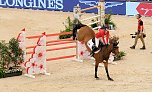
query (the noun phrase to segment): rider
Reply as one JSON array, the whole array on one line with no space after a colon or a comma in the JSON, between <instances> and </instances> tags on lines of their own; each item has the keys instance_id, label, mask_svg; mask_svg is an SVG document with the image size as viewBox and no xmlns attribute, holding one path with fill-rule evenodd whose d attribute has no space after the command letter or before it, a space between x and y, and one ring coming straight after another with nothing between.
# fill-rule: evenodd
<instances>
[{"instance_id":1,"label":"rider","mask_svg":"<svg viewBox=\"0 0 152 92\"><path fill-rule=\"evenodd\" d=\"M101 36L102 40L102 41L104 45L108 45L109 41L109 34L108 27L106 26L101 27L99 28L97 33L96 34L96 38L100 38ZM106 36L106 40L105 38Z\"/></svg>"},{"instance_id":2,"label":"rider","mask_svg":"<svg viewBox=\"0 0 152 92\"><path fill-rule=\"evenodd\" d=\"M99 27L98 31L95 35L95 36L98 40L101 36L102 40L102 43L100 45L101 47L105 45L108 46L109 40L109 35L108 26L102 26L104 27ZM94 52L100 49L96 46L95 45L95 39L92 40L94 44L92 47L92 50L91 55L94 55ZM106 36L106 41L105 39Z\"/></svg>"}]
</instances>

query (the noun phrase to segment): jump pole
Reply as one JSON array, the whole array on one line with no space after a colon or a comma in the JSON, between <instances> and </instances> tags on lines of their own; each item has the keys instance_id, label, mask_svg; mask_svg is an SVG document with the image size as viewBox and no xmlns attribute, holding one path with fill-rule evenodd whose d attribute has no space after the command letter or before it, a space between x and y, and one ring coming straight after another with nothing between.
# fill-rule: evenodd
<instances>
[{"instance_id":1,"label":"jump pole","mask_svg":"<svg viewBox=\"0 0 152 92\"><path fill-rule=\"evenodd\" d=\"M104 4L105 6L104 0L100 0L98 4L98 6L95 6L83 9L80 8L79 4L76 6L75 6L73 10L75 15L77 14L79 17L77 18L81 18L82 13L81 15L81 13L85 11L97 8L98 10L98 15L91 17L83 19L77 19L80 20L81 22L95 18L98 18L98 20L92 23L87 24L90 25L95 23L98 23L98 26L102 26L100 25L104 24L104 20L103 20L105 15L105 11L104 13L105 9ZM77 40L76 45L76 61L82 62L84 61L80 59L79 53L80 51L79 52L79 47L80 47L78 43L79 43ZM94 28L93 29L93 30L98 29L98 27ZM80 11L78 13L75 11Z\"/></svg>"},{"instance_id":2,"label":"jump pole","mask_svg":"<svg viewBox=\"0 0 152 92\"><path fill-rule=\"evenodd\" d=\"M98 26L100 26L105 22L102 21L103 19L102 15L103 17L104 15L104 3L103 2L99 2L97 6L95 6L83 9L80 8L79 3L78 5L74 7L73 12L74 10L74 16L80 16L78 18L80 19L77 19L81 21L81 22L89 20L96 18L99 18L95 21L96 22L85 24L89 26L95 23L98 23ZM96 9L97 7L98 11L98 15L95 15L95 16L83 19L81 19L81 17L82 13L88 10ZM93 30L97 29L100 27L96 27L94 28L93 29ZM77 11L78 11L78 12L77 13Z\"/></svg>"}]
</instances>

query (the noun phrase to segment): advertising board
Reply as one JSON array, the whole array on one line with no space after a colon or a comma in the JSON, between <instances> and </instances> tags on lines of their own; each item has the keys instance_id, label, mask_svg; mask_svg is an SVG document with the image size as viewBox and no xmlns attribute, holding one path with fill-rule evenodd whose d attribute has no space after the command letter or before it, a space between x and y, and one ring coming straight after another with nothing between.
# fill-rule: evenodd
<instances>
[{"instance_id":1,"label":"advertising board","mask_svg":"<svg viewBox=\"0 0 152 92\"><path fill-rule=\"evenodd\" d=\"M126 2L106 2L105 5L105 12L106 14L110 13L114 14L118 15L116 14L121 15L126 15Z\"/></svg>"}]
</instances>

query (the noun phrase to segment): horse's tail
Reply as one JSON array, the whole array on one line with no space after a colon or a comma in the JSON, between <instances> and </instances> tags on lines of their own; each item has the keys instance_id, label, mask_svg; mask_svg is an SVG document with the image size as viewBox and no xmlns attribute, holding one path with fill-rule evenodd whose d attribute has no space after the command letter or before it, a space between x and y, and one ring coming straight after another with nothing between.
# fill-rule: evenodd
<instances>
[{"instance_id":1,"label":"horse's tail","mask_svg":"<svg viewBox=\"0 0 152 92\"><path fill-rule=\"evenodd\" d=\"M77 32L77 30L81 28L82 27L87 26L81 23L78 24L74 24L73 27L73 33L72 31L73 36L73 40L75 40Z\"/></svg>"}]
</instances>

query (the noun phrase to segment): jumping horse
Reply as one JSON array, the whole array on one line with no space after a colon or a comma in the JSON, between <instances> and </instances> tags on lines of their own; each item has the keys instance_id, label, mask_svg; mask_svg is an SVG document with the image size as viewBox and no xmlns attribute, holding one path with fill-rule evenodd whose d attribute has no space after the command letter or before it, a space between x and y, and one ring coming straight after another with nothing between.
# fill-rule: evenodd
<instances>
[{"instance_id":1,"label":"jumping horse","mask_svg":"<svg viewBox=\"0 0 152 92\"><path fill-rule=\"evenodd\" d=\"M93 52L95 54L92 54L95 59L95 78L98 79L99 77L97 75L98 67L99 63L102 63L103 61L105 69L107 76L108 80L114 81L113 80L110 76L108 70L108 60L111 52L115 54L116 56L119 52L119 47L117 45L119 44L118 40L119 38L115 36L113 38L109 38L109 43L111 44L104 46L106 45L103 45L101 41L97 40L96 40L95 36L95 32L89 27L87 25L81 24L75 24L73 28L73 40L75 40L75 39L79 41L84 43L88 51L91 53ZM92 44L92 47L91 47L88 45ZM97 43L99 44L96 44ZM93 49L94 48L96 49Z\"/></svg>"}]
</instances>

